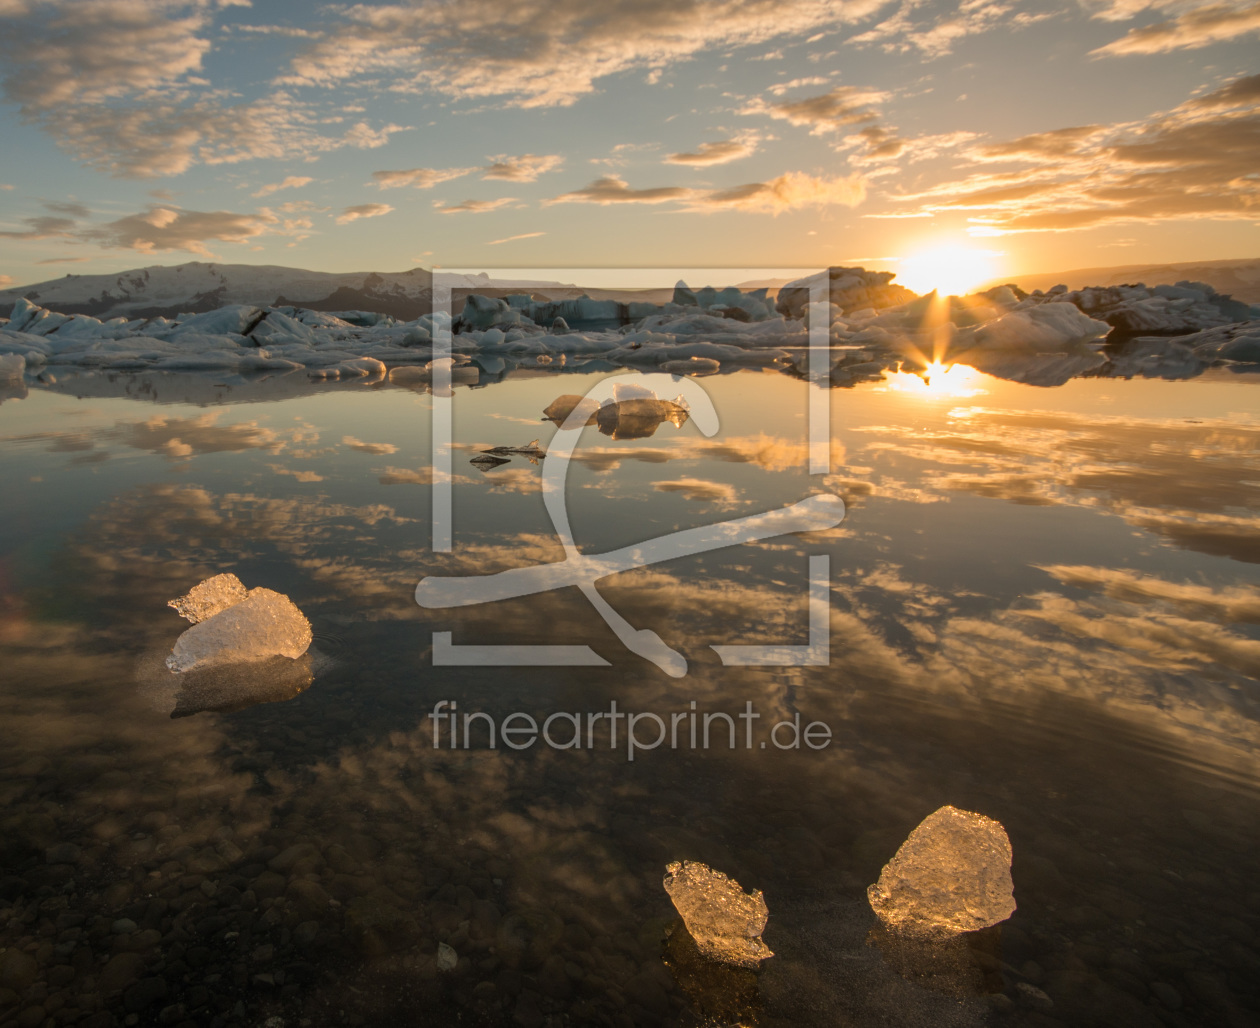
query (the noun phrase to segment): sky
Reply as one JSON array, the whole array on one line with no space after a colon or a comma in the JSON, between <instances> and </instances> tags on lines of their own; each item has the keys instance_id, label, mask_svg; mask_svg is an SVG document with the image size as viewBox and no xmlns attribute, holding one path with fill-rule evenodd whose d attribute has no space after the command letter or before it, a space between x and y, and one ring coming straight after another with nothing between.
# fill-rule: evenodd
<instances>
[{"instance_id":1,"label":"sky","mask_svg":"<svg viewBox=\"0 0 1260 1028\"><path fill-rule=\"evenodd\" d=\"M1260 3L1247 0L890 0L432 0L311 6L267 0L0 0L0 286L194 260L280 265L333 272L439 267L814 267L843 264L908 271L924 252L948 247L988 262L996 276L1127 264L1260 257Z\"/></svg>"}]
</instances>

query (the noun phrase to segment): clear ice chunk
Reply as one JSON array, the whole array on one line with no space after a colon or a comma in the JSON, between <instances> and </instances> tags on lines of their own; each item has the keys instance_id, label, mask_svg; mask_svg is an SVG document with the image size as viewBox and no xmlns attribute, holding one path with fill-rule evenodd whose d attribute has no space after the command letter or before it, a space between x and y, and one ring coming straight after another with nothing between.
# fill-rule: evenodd
<instances>
[{"instance_id":1,"label":"clear ice chunk","mask_svg":"<svg viewBox=\"0 0 1260 1028\"><path fill-rule=\"evenodd\" d=\"M867 893L871 907L886 927L914 934L947 935L984 929L1008 919L1016 908L1011 875L1012 848L1002 824L980 814L945 806L932 813L913 830Z\"/></svg>"},{"instance_id":2,"label":"clear ice chunk","mask_svg":"<svg viewBox=\"0 0 1260 1028\"><path fill-rule=\"evenodd\" d=\"M205 580L195 586L184 596L168 601L168 605L183 617L194 624L204 621L218 613L245 600L248 595L245 585L232 573L221 573Z\"/></svg>"},{"instance_id":3,"label":"clear ice chunk","mask_svg":"<svg viewBox=\"0 0 1260 1028\"><path fill-rule=\"evenodd\" d=\"M298 658L306 652L312 640L311 625L288 597L265 588L256 588L249 591L247 598L190 627L180 636L166 661L167 667L177 673L226 663L256 661L275 656Z\"/></svg>"},{"instance_id":4,"label":"clear ice chunk","mask_svg":"<svg viewBox=\"0 0 1260 1028\"><path fill-rule=\"evenodd\" d=\"M761 890L746 894L737 882L699 862L683 861L667 865L663 885L702 955L715 961L753 969L773 954L760 937L768 919L768 911Z\"/></svg>"}]
</instances>

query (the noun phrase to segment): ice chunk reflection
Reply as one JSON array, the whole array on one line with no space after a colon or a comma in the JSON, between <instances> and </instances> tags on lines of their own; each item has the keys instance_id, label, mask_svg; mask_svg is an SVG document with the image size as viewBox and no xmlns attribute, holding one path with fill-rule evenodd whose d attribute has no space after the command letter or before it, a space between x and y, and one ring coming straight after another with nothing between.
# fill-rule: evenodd
<instances>
[{"instance_id":1,"label":"ice chunk reflection","mask_svg":"<svg viewBox=\"0 0 1260 1028\"><path fill-rule=\"evenodd\" d=\"M256 661L216 665L172 675L157 654L143 662L140 674L141 689L158 708L169 711L172 720L205 712L228 713L262 704L286 701L295 698L312 685L319 660L318 656L308 652L295 660L280 655Z\"/></svg>"}]
</instances>

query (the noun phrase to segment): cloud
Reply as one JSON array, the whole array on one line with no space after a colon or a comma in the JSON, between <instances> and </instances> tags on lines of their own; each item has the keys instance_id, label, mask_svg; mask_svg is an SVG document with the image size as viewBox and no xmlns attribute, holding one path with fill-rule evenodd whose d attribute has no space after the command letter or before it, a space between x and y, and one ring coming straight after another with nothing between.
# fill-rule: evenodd
<instances>
[{"instance_id":1,"label":"cloud","mask_svg":"<svg viewBox=\"0 0 1260 1028\"><path fill-rule=\"evenodd\" d=\"M271 472L276 475L289 476L295 478L298 482L307 483L315 483L323 481L324 477L316 472L311 470L295 470L289 469L277 464L269 464L268 467Z\"/></svg>"},{"instance_id":2,"label":"cloud","mask_svg":"<svg viewBox=\"0 0 1260 1028\"><path fill-rule=\"evenodd\" d=\"M337 224L346 224L361 219L378 217L392 212L395 208L387 204L375 203L367 203L344 208L341 214L337 216L335 220Z\"/></svg>"},{"instance_id":3,"label":"cloud","mask_svg":"<svg viewBox=\"0 0 1260 1028\"><path fill-rule=\"evenodd\" d=\"M1240 586L1217 589L1190 583L1173 583L1157 577L1138 574L1130 570L1084 566L1053 565L1039 567L1065 585L1088 589L1099 589L1107 596L1131 603L1167 603L1188 614L1226 622L1260 624L1260 590L1253 586Z\"/></svg>"},{"instance_id":4,"label":"cloud","mask_svg":"<svg viewBox=\"0 0 1260 1028\"><path fill-rule=\"evenodd\" d=\"M533 182L542 174L555 170L563 165L565 159L559 155L543 155L525 154L519 156L511 157L503 155L489 158L492 163L483 169L482 179Z\"/></svg>"},{"instance_id":5,"label":"cloud","mask_svg":"<svg viewBox=\"0 0 1260 1028\"><path fill-rule=\"evenodd\" d=\"M671 154L664 159L670 163L702 167L727 163L749 156L757 151L758 137L750 133L733 139L701 143L694 151Z\"/></svg>"},{"instance_id":6,"label":"cloud","mask_svg":"<svg viewBox=\"0 0 1260 1028\"><path fill-rule=\"evenodd\" d=\"M7 275L0 275L0 288L11 286L15 281L14 277Z\"/></svg>"},{"instance_id":7,"label":"cloud","mask_svg":"<svg viewBox=\"0 0 1260 1028\"><path fill-rule=\"evenodd\" d=\"M35 265L47 265L69 263L78 263L92 261L95 258L82 256L64 257L51 258L35 261Z\"/></svg>"},{"instance_id":8,"label":"cloud","mask_svg":"<svg viewBox=\"0 0 1260 1028\"><path fill-rule=\"evenodd\" d=\"M823 135L851 125L875 121L876 116L868 106L888 99L888 94L880 91L843 86L823 94L798 100L769 103L757 97L738 112L747 115L763 115L786 122L797 127L809 127L812 135Z\"/></svg>"},{"instance_id":9,"label":"cloud","mask_svg":"<svg viewBox=\"0 0 1260 1028\"><path fill-rule=\"evenodd\" d=\"M567 193L543 202L550 204L573 202L594 203L604 205L620 203L645 203L652 204L685 199L693 195L694 190L683 187L658 187L643 189L632 189L620 176L608 175L594 181L582 189Z\"/></svg>"},{"instance_id":10,"label":"cloud","mask_svg":"<svg viewBox=\"0 0 1260 1028\"><path fill-rule=\"evenodd\" d=\"M351 449L373 455L384 455L396 453L398 449L397 445L386 443L371 443L362 441L353 436L347 435L342 440L343 445Z\"/></svg>"},{"instance_id":11,"label":"cloud","mask_svg":"<svg viewBox=\"0 0 1260 1028\"><path fill-rule=\"evenodd\" d=\"M568 202L584 202L602 204L679 202L681 211L702 212L726 209L777 213L800 208L836 205L855 206L865 198L865 186L860 176L815 177L802 172L788 172L770 181L749 183L729 188L704 190L682 187L630 188L619 176L605 176L582 189L545 201L547 205Z\"/></svg>"},{"instance_id":12,"label":"cloud","mask_svg":"<svg viewBox=\"0 0 1260 1028\"><path fill-rule=\"evenodd\" d=\"M0 10L6 44L1 55L0 90L26 121L40 127L63 149L93 167L119 176L144 177L180 174L196 163L216 164L261 158L281 159L355 146L378 146L399 126L357 126L341 138L329 136L321 128L323 121L312 106L281 90L248 102L228 103L232 90L217 88L205 78L204 59L210 49L216 9L202 0L49 0Z\"/></svg>"},{"instance_id":13,"label":"cloud","mask_svg":"<svg viewBox=\"0 0 1260 1028\"><path fill-rule=\"evenodd\" d=\"M250 195L255 198L265 197L281 190L293 188L301 188L314 181L312 177L304 176L287 176L281 182L266 184Z\"/></svg>"},{"instance_id":14,"label":"cloud","mask_svg":"<svg viewBox=\"0 0 1260 1028\"><path fill-rule=\"evenodd\" d=\"M209 256L210 250L204 245L208 241L243 242L265 233L279 219L265 214L242 214L227 212L199 212L167 206L157 206L141 213L127 216L104 225L84 229L75 234L80 238L109 248L130 249L147 253L178 250Z\"/></svg>"},{"instance_id":15,"label":"cloud","mask_svg":"<svg viewBox=\"0 0 1260 1028\"><path fill-rule=\"evenodd\" d=\"M1229 2L1211 4L1191 9L1170 20L1131 30L1123 37L1091 52L1094 56L1113 56L1162 53L1180 49L1197 49L1219 42L1235 40L1260 30L1260 2L1241 6Z\"/></svg>"},{"instance_id":16,"label":"cloud","mask_svg":"<svg viewBox=\"0 0 1260 1028\"><path fill-rule=\"evenodd\" d=\"M1202 98L1191 99L1172 111L1154 114L1144 120L1105 126L1081 126L1021 137L1008 142L973 145L963 155L976 164L1009 164L1011 170L987 170L950 180L924 192L897 197L922 213L970 210L973 235L998 235L1012 232L1069 231L1116 223L1208 218L1260 221L1260 183L1253 174L1260 161L1260 91L1250 79L1239 79Z\"/></svg>"},{"instance_id":17,"label":"cloud","mask_svg":"<svg viewBox=\"0 0 1260 1028\"><path fill-rule=\"evenodd\" d=\"M1237 79L1218 89L1201 97L1188 101L1182 106L1193 109L1205 109L1242 106L1260 106L1260 74Z\"/></svg>"},{"instance_id":18,"label":"cloud","mask_svg":"<svg viewBox=\"0 0 1260 1028\"><path fill-rule=\"evenodd\" d=\"M378 148L387 144L391 135L399 132L410 131L410 127L390 123L378 129L374 129L365 122L359 122L346 132L343 138L344 142L359 149L371 149Z\"/></svg>"},{"instance_id":19,"label":"cloud","mask_svg":"<svg viewBox=\"0 0 1260 1028\"><path fill-rule=\"evenodd\" d=\"M816 177L800 172L789 172L767 182L752 183L730 188L709 191L693 199L688 209L699 210L730 209L776 213L808 207L822 207L836 205L853 207L862 202L866 194L865 184L860 175L825 177Z\"/></svg>"},{"instance_id":20,"label":"cloud","mask_svg":"<svg viewBox=\"0 0 1260 1028\"><path fill-rule=\"evenodd\" d=\"M467 213L483 213L493 211L518 201L513 197L504 197L493 200L466 200L458 204L449 206L442 206L440 202L434 205L437 211L444 214Z\"/></svg>"},{"instance_id":21,"label":"cloud","mask_svg":"<svg viewBox=\"0 0 1260 1028\"><path fill-rule=\"evenodd\" d=\"M56 202L44 202L43 207L55 214L73 218L86 218L90 216L90 211L84 204L72 201L60 201Z\"/></svg>"},{"instance_id":22,"label":"cloud","mask_svg":"<svg viewBox=\"0 0 1260 1028\"><path fill-rule=\"evenodd\" d=\"M23 229L0 231L0 238L23 240L34 240L50 238L67 238L73 235L72 230L76 224L74 219L49 215L43 216L26 217L20 220L28 227Z\"/></svg>"},{"instance_id":23,"label":"cloud","mask_svg":"<svg viewBox=\"0 0 1260 1028\"><path fill-rule=\"evenodd\" d=\"M999 26L1015 8L1014 3L983 0L966 0L951 11L919 21L912 16L922 5L916 0L904 0L896 12L866 32L849 38L846 42L859 47L877 43L885 52L904 53L916 50L933 59L949 53L957 41L968 36L986 32ZM1025 12L1009 19L1010 27L1021 27L1044 19L1049 14L1031 15Z\"/></svg>"},{"instance_id":24,"label":"cloud","mask_svg":"<svg viewBox=\"0 0 1260 1028\"><path fill-rule=\"evenodd\" d=\"M490 241L485 245L499 245L504 243L526 239L535 238L545 235L546 231L536 231L507 237L500 239Z\"/></svg>"},{"instance_id":25,"label":"cloud","mask_svg":"<svg viewBox=\"0 0 1260 1028\"><path fill-rule=\"evenodd\" d=\"M736 500L737 492L733 485L695 478L683 478L675 480L659 481L653 483L654 491L666 493L679 493L687 500L725 504L731 504Z\"/></svg>"},{"instance_id":26,"label":"cloud","mask_svg":"<svg viewBox=\"0 0 1260 1028\"><path fill-rule=\"evenodd\" d=\"M392 171L375 171L371 174L381 189L410 187L420 189L428 189L438 184L468 175L477 170L473 168L434 169L429 168L413 168L415 169Z\"/></svg>"},{"instance_id":27,"label":"cloud","mask_svg":"<svg viewBox=\"0 0 1260 1028\"><path fill-rule=\"evenodd\" d=\"M593 91L598 80L636 69L659 69L714 48L760 44L776 38L806 34L863 18L880 8L886 0L802 0L786 5L774 0L696 0L682 5L671 0L613 0L593 7L582 0L520 0L507 7L495 0L471 0L455 5L435 0L409 0L379 7L361 4L344 8L341 23L293 58L285 84L331 87L350 80L389 78L393 91L435 91L457 97L505 97L510 105L528 107L566 105Z\"/></svg>"}]
</instances>

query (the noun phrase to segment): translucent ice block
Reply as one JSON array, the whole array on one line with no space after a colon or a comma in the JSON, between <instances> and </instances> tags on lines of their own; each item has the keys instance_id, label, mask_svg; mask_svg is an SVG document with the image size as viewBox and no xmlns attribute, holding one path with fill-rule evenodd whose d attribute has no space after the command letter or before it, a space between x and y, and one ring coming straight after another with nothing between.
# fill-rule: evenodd
<instances>
[{"instance_id":1,"label":"translucent ice block","mask_svg":"<svg viewBox=\"0 0 1260 1028\"><path fill-rule=\"evenodd\" d=\"M887 927L913 933L952 934L986 928L1008 919L1016 908L1011 875L1012 848L1002 824L979 814L944 805L917 826L882 871L877 883L868 887L868 899L873 910Z\"/></svg>"},{"instance_id":2,"label":"translucent ice block","mask_svg":"<svg viewBox=\"0 0 1260 1028\"><path fill-rule=\"evenodd\" d=\"M737 882L699 862L673 862L667 866L663 885L701 953L712 960L754 969L773 954L760 937L769 916L762 892L745 893Z\"/></svg>"},{"instance_id":3,"label":"translucent ice block","mask_svg":"<svg viewBox=\"0 0 1260 1028\"><path fill-rule=\"evenodd\" d=\"M246 600L248 593L245 586L233 573L222 573L207 579L192 588L186 595L169 601L168 605L192 623L197 624L228 608Z\"/></svg>"},{"instance_id":4,"label":"translucent ice block","mask_svg":"<svg viewBox=\"0 0 1260 1028\"><path fill-rule=\"evenodd\" d=\"M283 656L295 659L305 653L313 639L310 624L298 608L286 596L264 588L254 588L246 599L190 627L179 638L165 664L173 671L181 672L225 663L262 660L274 656Z\"/></svg>"}]
</instances>

